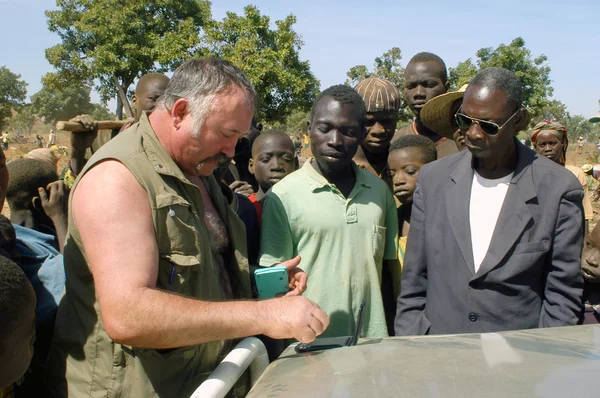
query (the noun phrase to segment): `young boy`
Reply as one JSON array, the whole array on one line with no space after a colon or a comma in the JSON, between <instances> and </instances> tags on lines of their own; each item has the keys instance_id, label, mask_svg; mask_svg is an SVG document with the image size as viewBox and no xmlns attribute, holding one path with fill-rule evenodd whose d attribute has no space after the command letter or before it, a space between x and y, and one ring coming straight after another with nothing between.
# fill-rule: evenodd
<instances>
[{"instance_id":1,"label":"young boy","mask_svg":"<svg viewBox=\"0 0 600 398\"><path fill-rule=\"evenodd\" d=\"M62 181L58 181L56 166L50 162L34 159L22 158L9 163L7 167L10 174L6 198L10 208L10 221L16 233L15 247L13 259L25 273L33 288L38 301L35 307L37 339L35 347L35 355L31 363L31 370L16 392L24 396L39 396L43 390L43 373L53 333L55 317L65 284L65 275L62 252L67 228L67 202L68 194Z\"/></svg>"},{"instance_id":2,"label":"young boy","mask_svg":"<svg viewBox=\"0 0 600 398\"><path fill-rule=\"evenodd\" d=\"M13 384L19 380L26 372L33 356L33 345L36 337L35 328L35 317L36 297L33 289L23 271L14 262L0 255L0 397L13 397Z\"/></svg>"},{"instance_id":3,"label":"young boy","mask_svg":"<svg viewBox=\"0 0 600 398\"><path fill-rule=\"evenodd\" d=\"M404 257L404 253L409 229L413 194L416 187L416 183L420 168L424 165L437 159L435 144L424 136L411 135L401 137L390 146L388 161L388 168L392 185L393 192L395 196L402 205L398 208L399 242L399 259L401 264Z\"/></svg>"},{"instance_id":4,"label":"young boy","mask_svg":"<svg viewBox=\"0 0 600 398\"><path fill-rule=\"evenodd\" d=\"M384 181L367 171L359 168L352 160L366 133L366 108L360 95L350 87L340 85L328 88L318 96L311 111L308 123L313 159L307 160L303 167L278 183L266 194L262 228L260 266L271 266L296 255L302 255L301 266L311 280L304 295L318 304L331 317L330 325L322 336L328 337L352 335L356 329L356 322L361 302L366 302L361 336L380 337L388 335L381 291L383 263L397 258L397 224L395 203L391 193Z\"/></svg>"},{"instance_id":5,"label":"young boy","mask_svg":"<svg viewBox=\"0 0 600 398\"><path fill-rule=\"evenodd\" d=\"M584 278L584 285L583 298L585 306L584 324L596 324L600 323L600 224L598 224L586 238L582 256L582 274Z\"/></svg>"},{"instance_id":6,"label":"young boy","mask_svg":"<svg viewBox=\"0 0 600 398\"><path fill-rule=\"evenodd\" d=\"M258 192L252 194L249 198L253 203L257 210L259 223L262 217L262 201L266 193L272 186L297 169L297 161L294 144L290 137L282 131L276 130L269 130L262 133L255 141L252 147L252 157L249 161L249 172L255 176L259 186Z\"/></svg>"},{"instance_id":7,"label":"young boy","mask_svg":"<svg viewBox=\"0 0 600 398\"><path fill-rule=\"evenodd\" d=\"M392 184L393 193L400 203L397 213L398 219L398 262L391 263L388 269L383 271L389 272L386 279L391 280L391 285L383 285L382 290L390 334L393 330L393 321L396 311L396 302L400 293L401 275L409 230L413 196L419 171L422 166L437 159L437 153L435 145L431 140L423 136L415 135L410 135L401 137L392 143L389 149L387 169L389 174L389 180Z\"/></svg>"}]
</instances>

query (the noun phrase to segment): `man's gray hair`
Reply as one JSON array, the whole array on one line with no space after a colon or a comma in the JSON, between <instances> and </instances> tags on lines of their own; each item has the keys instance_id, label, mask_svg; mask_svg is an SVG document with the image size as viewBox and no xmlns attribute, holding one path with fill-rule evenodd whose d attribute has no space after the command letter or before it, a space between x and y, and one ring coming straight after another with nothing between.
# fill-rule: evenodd
<instances>
[{"instance_id":1,"label":"man's gray hair","mask_svg":"<svg viewBox=\"0 0 600 398\"><path fill-rule=\"evenodd\" d=\"M214 97L224 91L235 87L245 92L249 106L255 107L256 93L250 81L242 71L228 61L212 58L206 58L187 61L176 69L163 94L157 101L157 107L169 110L178 99L185 98L190 102L191 112L194 116L194 136L198 132L206 113L212 109Z\"/></svg>"}]
</instances>

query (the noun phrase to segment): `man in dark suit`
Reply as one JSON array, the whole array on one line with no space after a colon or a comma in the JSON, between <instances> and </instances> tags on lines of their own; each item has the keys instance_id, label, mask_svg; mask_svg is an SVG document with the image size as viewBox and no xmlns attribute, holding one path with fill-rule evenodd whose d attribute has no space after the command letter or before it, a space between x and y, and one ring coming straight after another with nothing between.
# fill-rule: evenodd
<instances>
[{"instance_id":1,"label":"man in dark suit","mask_svg":"<svg viewBox=\"0 0 600 398\"><path fill-rule=\"evenodd\" d=\"M582 312L582 278L580 270L580 260L583 242L582 186L568 170L526 148L514 136L529 123L527 113L522 107L522 88L518 78L510 71L499 68L489 68L480 72L468 86L461 109L457 111L457 122L464 134L468 150L426 165L421 169L413 199L411 222L395 325L396 335L409 335L484 332L570 325L576 324Z\"/></svg>"}]
</instances>

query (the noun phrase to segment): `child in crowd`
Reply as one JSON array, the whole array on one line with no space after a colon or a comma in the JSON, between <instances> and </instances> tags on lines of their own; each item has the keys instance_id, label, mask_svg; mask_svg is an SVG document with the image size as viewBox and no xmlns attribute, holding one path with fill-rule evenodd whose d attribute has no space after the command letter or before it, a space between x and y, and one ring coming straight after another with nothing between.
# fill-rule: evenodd
<instances>
[{"instance_id":1,"label":"child in crowd","mask_svg":"<svg viewBox=\"0 0 600 398\"><path fill-rule=\"evenodd\" d=\"M398 210L399 251L398 256L401 268L402 267L410 224L412 201L420 168L424 165L437 160L437 153L434 143L429 139L423 136L413 135L401 137L391 144L389 151L388 166L393 193L401 204ZM400 284L399 275L394 278L394 295L398 298Z\"/></svg>"},{"instance_id":2,"label":"child in crowd","mask_svg":"<svg viewBox=\"0 0 600 398\"><path fill-rule=\"evenodd\" d=\"M262 133L255 141L252 147L252 157L249 161L249 171L256 178L259 188L257 192L252 194L249 198L255 206L258 214L259 223L262 217L262 201L266 192L274 185L286 176L296 170L298 166L298 161L295 152L294 144L290 137L282 131L278 130L269 130Z\"/></svg>"},{"instance_id":3,"label":"child in crowd","mask_svg":"<svg viewBox=\"0 0 600 398\"><path fill-rule=\"evenodd\" d=\"M33 159L22 158L9 163L7 167L11 177L8 182L6 198L10 208L10 219L14 232L10 232L6 222L0 223L5 242L9 243L14 236L14 251L6 250L12 253L12 258L22 269L32 285L37 299L35 310L37 338L35 346L35 355L31 363L30 371L24 381L16 390L17 396L40 396L43 392L43 374L53 333L55 317L65 284L65 275L62 252L67 228L67 203L68 193L65 189L63 181L58 180L56 166L49 162Z\"/></svg>"},{"instance_id":4,"label":"child in crowd","mask_svg":"<svg viewBox=\"0 0 600 398\"><path fill-rule=\"evenodd\" d=\"M582 256L582 274L584 278L584 285L583 298L585 306L584 324L596 324L600 323L600 224L598 224L586 238Z\"/></svg>"},{"instance_id":5,"label":"child in crowd","mask_svg":"<svg viewBox=\"0 0 600 398\"><path fill-rule=\"evenodd\" d=\"M19 381L27 370L34 353L33 345L36 338L35 319L36 296L32 287L23 271L12 261L0 255L0 397L6 398L14 396L13 384Z\"/></svg>"}]
</instances>

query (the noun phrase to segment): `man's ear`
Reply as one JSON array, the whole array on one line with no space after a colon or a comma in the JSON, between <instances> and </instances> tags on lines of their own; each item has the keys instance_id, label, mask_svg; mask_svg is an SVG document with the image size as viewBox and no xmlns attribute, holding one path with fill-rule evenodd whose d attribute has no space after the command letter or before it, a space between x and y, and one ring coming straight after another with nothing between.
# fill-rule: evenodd
<instances>
[{"instance_id":1,"label":"man's ear","mask_svg":"<svg viewBox=\"0 0 600 398\"><path fill-rule=\"evenodd\" d=\"M311 124L311 121L309 120L307 120L307 133L310 137Z\"/></svg>"},{"instance_id":2,"label":"man's ear","mask_svg":"<svg viewBox=\"0 0 600 398\"><path fill-rule=\"evenodd\" d=\"M173 105L170 112L173 123L174 128L180 128L181 125L186 115L190 113L190 108L188 100L184 98L179 98Z\"/></svg>"},{"instance_id":3,"label":"man's ear","mask_svg":"<svg viewBox=\"0 0 600 398\"><path fill-rule=\"evenodd\" d=\"M135 93L132 97L132 107L134 107L135 109L137 102L137 97Z\"/></svg>"},{"instance_id":4,"label":"man's ear","mask_svg":"<svg viewBox=\"0 0 600 398\"><path fill-rule=\"evenodd\" d=\"M516 121L515 122L515 135L520 131L527 129L531 119L531 117L529 113L525 108L521 108L518 115L515 116Z\"/></svg>"},{"instance_id":5,"label":"man's ear","mask_svg":"<svg viewBox=\"0 0 600 398\"><path fill-rule=\"evenodd\" d=\"M249 159L248 167L248 171L253 175L254 175L254 162L252 158Z\"/></svg>"},{"instance_id":6,"label":"man's ear","mask_svg":"<svg viewBox=\"0 0 600 398\"><path fill-rule=\"evenodd\" d=\"M32 205L35 210L39 212L43 212L44 211L43 208L41 201L41 199L37 196L36 196L32 198Z\"/></svg>"},{"instance_id":7,"label":"man's ear","mask_svg":"<svg viewBox=\"0 0 600 398\"><path fill-rule=\"evenodd\" d=\"M262 123L258 123L256 126L257 130L260 132L262 132L263 128L263 124Z\"/></svg>"},{"instance_id":8,"label":"man's ear","mask_svg":"<svg viewBox=\"0 0 600 398\"><path fill-rule=\"evenodd\" d=\"M444 86L445 86L446 93L447 92L448 92L450 88L450 83L451 82L447 81Z\"/></svg>"}]
</instances>

